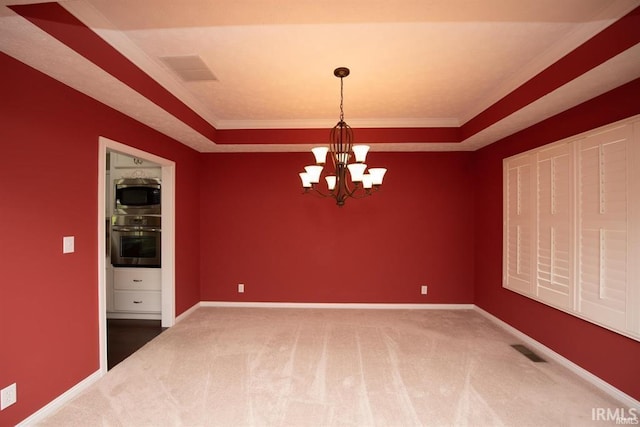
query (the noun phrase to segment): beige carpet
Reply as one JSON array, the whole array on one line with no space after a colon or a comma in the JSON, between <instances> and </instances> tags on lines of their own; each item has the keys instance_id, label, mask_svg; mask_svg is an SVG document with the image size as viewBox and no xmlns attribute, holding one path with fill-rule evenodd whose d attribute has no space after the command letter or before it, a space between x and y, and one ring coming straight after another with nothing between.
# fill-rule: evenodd
<instances>
[{"instance_id":1,"label":"beige carpet","mask_svg":"<svg viewBox=\"0 0 640 427\"><path fill-rule=\"evenodd\" d=\"M162 334L115 368L73 401L40 424L46 426L426 426L454 425L561 426L607 425L601 421L592 421L592 408L618 408L623 406L556 363L534 363L509 346L517 340L475 312L464 310L387 310L200 308L182 322Z\"/></svg>"}]
</instances>

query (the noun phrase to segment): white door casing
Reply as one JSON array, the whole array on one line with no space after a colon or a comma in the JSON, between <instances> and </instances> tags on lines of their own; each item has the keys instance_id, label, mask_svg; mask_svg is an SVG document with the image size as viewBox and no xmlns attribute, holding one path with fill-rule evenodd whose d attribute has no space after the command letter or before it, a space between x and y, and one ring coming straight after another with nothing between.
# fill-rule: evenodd
<instances>
[{"instance_id":1,"label":"white door casing","mask_svg":"<svg viewBox=\"0 0 640 427\"><path fill-rule=\"evenodd\" d=\"M175 323L175 181L175 162L118 142L109 139L99 136L98 178L98 292L100 367L101 372L105 373L107 369L106 322L106 264L106 225L104 219L106 200L105 194L106 166L106 159L107 151L114 151L147 160L160 165L162 173L162 209L163 213L161 223L162 231L161 244L162 270L161 277L162 283L161 288L162 302L161 321L162 327L172 327Z\"/></svg>"}]
</instances>

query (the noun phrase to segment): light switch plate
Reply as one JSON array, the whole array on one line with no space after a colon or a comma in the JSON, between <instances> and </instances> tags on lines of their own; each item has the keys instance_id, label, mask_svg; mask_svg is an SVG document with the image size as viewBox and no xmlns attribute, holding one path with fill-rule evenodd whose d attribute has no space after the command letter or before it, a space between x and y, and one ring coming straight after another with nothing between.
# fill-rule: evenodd
<instances>
[{"instance_id":1,"label":"light switch plate","mask_svg":"<svg viewBox=\"0 0 640 427\"><path fill-rule=\"evenodd\" d=\"M67 236L63 237L63 253L73 253L74 251L74 236Z\"/></svg>"},{"instance_id":2,"label":"light switch plate","mask_svg":"<svg viewBox=\"0 0 640 427\"><path fill-rule=\"evenodd\" d=\"M0 410L3 410L9 406L13 405L17 400L17 387L15 382L0 391Z\"/></svg>"}]
</instances>

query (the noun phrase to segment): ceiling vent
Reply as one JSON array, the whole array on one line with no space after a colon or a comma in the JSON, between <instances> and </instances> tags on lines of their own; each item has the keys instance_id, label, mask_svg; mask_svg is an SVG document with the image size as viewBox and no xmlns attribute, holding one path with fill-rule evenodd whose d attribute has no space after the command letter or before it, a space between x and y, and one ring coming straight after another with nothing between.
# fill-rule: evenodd
<instances>
[{"instance_id":1,"label":"ceiling vent","mask_svg":"<svg viewBox=\"0 0 640 427\"><path fill-rule=\"evenodd\" d=\"M192 55L190 56L181 56L159 57L163 62L184 81L190 82L193 81L216 81L218 80L200 57L196 55Z\"/></svg>"}]
</instances>

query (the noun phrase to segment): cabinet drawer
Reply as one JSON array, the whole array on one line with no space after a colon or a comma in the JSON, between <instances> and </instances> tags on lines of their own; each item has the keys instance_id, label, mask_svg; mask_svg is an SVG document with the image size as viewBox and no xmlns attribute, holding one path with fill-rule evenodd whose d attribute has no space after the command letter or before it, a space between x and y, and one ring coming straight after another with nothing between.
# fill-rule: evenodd
<instances>
[{"instance_id":1,"label":"cabinet drawer","mask_svg":"<svg viewBox=\"0 0 640 427\"><path fill-rule=\"evenodd\" d=\"M114 289L119 290L161 290L161 269L157 268L114 268Z\"/></svg>"},{"instance_id":2,"label":"cabinet drawer","mask_svg":"<svg viewBox=\"0 0 640 427\"><path fill-rule=\"evenodd\" d=\"M114 307L116 311L154 312L161 312L161 292L145 291L114 291Z\"/></svg>"}]
</instances>

